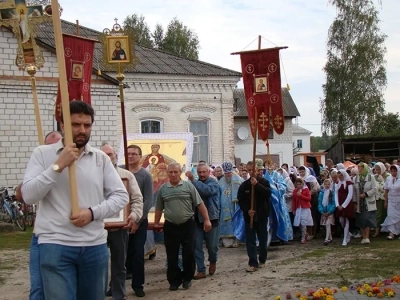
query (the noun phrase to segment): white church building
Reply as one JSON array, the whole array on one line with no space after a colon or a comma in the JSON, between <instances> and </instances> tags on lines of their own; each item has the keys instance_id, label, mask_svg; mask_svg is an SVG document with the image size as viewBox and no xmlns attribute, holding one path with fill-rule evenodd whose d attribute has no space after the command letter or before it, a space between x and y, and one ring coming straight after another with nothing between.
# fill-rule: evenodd
<instances>
[{"instance_id":1,"label":"white church building","mask_svg":"<svg viewBox=\"0 0 400 300\"><path fill-rule=\"evenodd\" d=\"M240 157L242 161L248 160L251 154L251 142L248 137L244 140L237 137L239 127L248 126L243 109L243 98L238 97L236 87L242 73L200 61L186 59L159 50L136 45L135 53L139 61L134 69L125 71L124 89L127 130L128 134L155 133L192 132L194 137L193 152L193 163L204 160L212 164ZM32 150L38 145L38 141L29 75L15 66L17 42L10 28L0 27L0 186L16 186L21 180ZM99 148L104 140L110 142L118 148L122 134L118 82L115 78L116 74L103 70L99 77L96 70L102 66L96 64L102 55L102 45L96 44L92 78L92 105L95 111L95 117L90 144ZM37 42L44 56L45 64L36 74L38 95L44 134L57 129L54 112L57 89L58 74L52 23L44 23L37 27ZM292 162L292 148L284 143L292 144L291 119L299 114L287 90L284 97L290 97L284 105L286 130L284 134L271 140L273 153L279 156L279 161ZM97 39L100 33L80 25L79 31L81 36ZM64 33L75 34L77 25L63 20L62 29ZM257 154L265 154L266 150L259 144ZM241 114L236 110L239 105Z\"/></svg>"}]
</instances>

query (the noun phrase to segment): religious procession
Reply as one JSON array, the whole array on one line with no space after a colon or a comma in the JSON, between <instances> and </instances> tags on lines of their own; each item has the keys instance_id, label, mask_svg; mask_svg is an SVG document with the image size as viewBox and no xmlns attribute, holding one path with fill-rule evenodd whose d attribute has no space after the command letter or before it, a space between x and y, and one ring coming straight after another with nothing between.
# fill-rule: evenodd
<instances>
[{"instance_id":1,"label":"religious procession","mask_svg":"<svg viewBox=\"0 0 400 300\"><path fill-rule=\"evenodd\" d=\"M286 291L286 299L291 299L296 279L290 268L304 272L303 255L320 251L326 254L321 268L335 274L327 260L351 251L379 251L379 242L395 248L400 237L400 155L397 138L376 138L352 143L341 138L342 122L330 133L339 135L337 141L324 150L311 151L311 131L298 125L300 113L291 94L281 53L290 51L288 46L263 47L261 43L270 42L260 35L255 37L256 49L226 53L237 63L237 71L201 61L197 56L172 51L165 32L163 43L155 40L148 44L138 38L138 15L128 16L122 24L116 17L105 29L94 29L61 18L74 10L67 1L47 0L0 0L0 90L1 133L0 140L0 258L0 299L124 300L139 297L171 299L281 299L274 294ZM14 232L16 214L23 214L27 207L34 216L31 227L21 226L23 232ZM299 299L335 299L331 292L319 298L313 293L332 290L323 287L304 296L297 292ZM18 252L21 262L17 268L11 266L9 247ZM188 28L174 18L167 30L173 27ZM386 290L382 295L392 298L400 288ZM394 268L384 275L398 275L400 271ZM362 284L344 284L353 287L359 293ZM171 42L181 48L179 37ZM8 202L18 208L13 213ZM315 284L304 279L308 288ZM287 80L284 88L280 78Z\"/></svg>"}]
</instances>

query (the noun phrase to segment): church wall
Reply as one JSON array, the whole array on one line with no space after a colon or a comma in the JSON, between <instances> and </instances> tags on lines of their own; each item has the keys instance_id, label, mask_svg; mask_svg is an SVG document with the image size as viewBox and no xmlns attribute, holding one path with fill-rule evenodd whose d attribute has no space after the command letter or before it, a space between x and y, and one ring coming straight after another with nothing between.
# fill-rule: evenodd
<instances>
[{"instance_id":1,"label":"church wall","mask_svg":"<svg viewBox=\"0 0 400 300\"><path fill-rule=\"evenodd\" d=\"M279 135L274 132L274 136L273 139L269 140L270 148L270 155L278 155L279 157L280 164L284 163L293 164L293 155L292 132L292 118L285 118L285 129L283 134ZM246 163L252 159L253 147L253 139L251 135L250 130L249 123L247 119L235 119L234 123L235 157L240 158L242 162ZM267 153L267 148L265 144L262 140L257 140L256 149L256 155L263 155ZM241 127L246 127L250 135L244 140L239 139L237 135L237 130Z\"/></svg>"},{"instance_id":2,"label":"church wall","mask_svg":"<svg viewBox=\"0 0 400 300\"><path fill-rule=\"evenodd\" d=\"M158 119L163 121L163 132L189 132L189 120L209 120L209 141L210 163L219 163L225 160L234 160L233 113L233 100L232 91L240 77L222 77L210 76L206 77L192 76L141 74L126 74L125 82L129 87L124 89L125 99L125 107L128 133L140 133L140 119ZM0 186L16 186L23 178L23 174L31 153L38 144L36 125L31 90L30 79L27 73L18 69L15 65L17 42L12 33L1 27L0 35ZM91 145L100 148L102 141L107 141L119 148L122 132L118 86L92 75L92 104L95 111L95 120L92 131ZM56 129L54 118L54 106L56 97L58 73L56 55L42 48L45 64L36 74L39 103L44 134Z\"/></svg>"}]
</instances>

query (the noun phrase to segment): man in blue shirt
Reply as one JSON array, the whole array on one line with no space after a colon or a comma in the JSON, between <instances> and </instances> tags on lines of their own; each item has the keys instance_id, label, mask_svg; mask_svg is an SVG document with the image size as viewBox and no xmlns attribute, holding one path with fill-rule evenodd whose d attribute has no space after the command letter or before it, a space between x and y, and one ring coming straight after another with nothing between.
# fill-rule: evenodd
<instances>
[{"instance_id":1,"label":"man in blue shirt","mask_svg":"<svg viewBox=\"0 0 400 300\"><path fill-rule=\"evenodd\" d=\"M204 261L203 240L205 240L208 251L208 259L210 263L209 268L209 274L212 275L216 272L216 265L218 252L219 234L220 201L220 188L218 183L214 178L210 177L208 166L204 163L200 163L197 167L198 180L196 180L191 172L186 172L186 175L195 187L202 199L207 209L212 228L208 233L203 230L203 221L201 216L196 209L195 215L196 225L196 235L195 260L197 267L197 273L194 277L195 280L206 278L206 267Z\"/></svg>"}]
</instances>

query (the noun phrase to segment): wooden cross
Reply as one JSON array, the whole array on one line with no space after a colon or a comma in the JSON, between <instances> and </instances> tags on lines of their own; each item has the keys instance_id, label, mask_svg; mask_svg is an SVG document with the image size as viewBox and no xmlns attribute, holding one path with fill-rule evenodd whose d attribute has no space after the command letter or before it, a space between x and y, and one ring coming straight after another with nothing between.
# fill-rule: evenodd
<instances>
[{"instance_id":1,"label":"wooden cross","mask_svg":"<svg viewBox=\"0 0 400 300\"><path fill-rule=\"evenodd\" d=\"M14 33L17 37L18 43L19 45L17 51L16 64L20 69L24 69L28 66L34 66L38 68L42 67L44 63L44 59L39 48L36 43L35 39L36 35L35 29L35 25L45 22L49 22L52 20L50 16L43 14L43 5L34 5L30 6L26 4L26 0L8 0L9 6L1 5L0 12L0 25L11 27Z\"/></svg>"}]
</instances>

